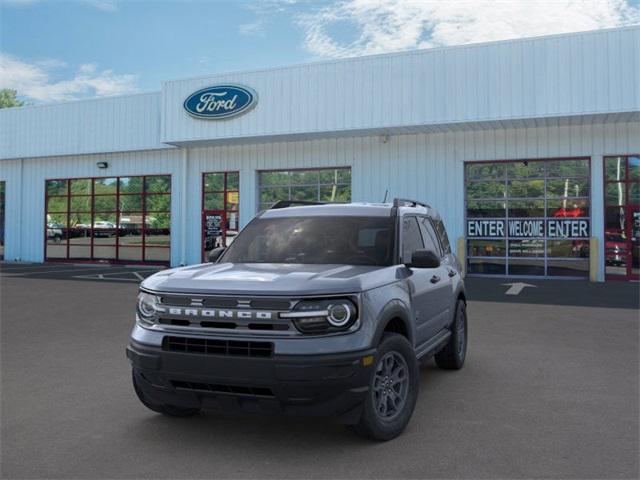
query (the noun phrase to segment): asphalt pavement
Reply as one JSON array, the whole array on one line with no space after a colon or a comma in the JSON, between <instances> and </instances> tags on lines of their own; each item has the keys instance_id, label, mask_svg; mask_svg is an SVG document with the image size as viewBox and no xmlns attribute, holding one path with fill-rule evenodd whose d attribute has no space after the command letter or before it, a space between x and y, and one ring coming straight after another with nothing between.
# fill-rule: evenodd
<instances>
[{"instance_id":1,"label":"asphalt pavement","mask_svg":"<svg viewBox=\"0 0 640 480\"><path fill-rule=\"evenodd\" d=\"M430 363L421 369L421 391L413 418L404 435L388 443L372 443L355 436L342 426L321 420L205 413L189 419L171 419L150 412L139 403L130 385L130 373L124 350L131 329L138 279L134 274L108 275L122 270L90 270L103 278L76 278L75 270L51 278L42 273L10 271L7 264L0 266L1 424L2 478L501 478L638 478L639 425L638 310L633 303L621 307L606 286L589 291L588 297L599 297L594 307L538 300L540 286L524 288L519 295L506 295L506 281L496 282L495 288L470 282L469 323L469 354L463 371L443 372ZM563 281L558 288L574 288Z\"/></svg>"}]
</instances>

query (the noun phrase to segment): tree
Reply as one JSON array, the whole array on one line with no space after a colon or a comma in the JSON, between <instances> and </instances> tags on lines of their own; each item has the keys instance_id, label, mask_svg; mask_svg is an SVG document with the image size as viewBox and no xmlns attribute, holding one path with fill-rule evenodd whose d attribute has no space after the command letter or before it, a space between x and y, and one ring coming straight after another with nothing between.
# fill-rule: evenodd
<instances>
[{"instance_id":1,"label":"tree","mask_svg":"<svg viewBox=\"0 0 640 480\"><path fill-rule=\"evenodd\" d=\"M6 89L0 89L0 109L2 108L19 107L24 105L24 102L16 98L18 92L15 90L4 88Z\"/></svg>"}]
</instances>

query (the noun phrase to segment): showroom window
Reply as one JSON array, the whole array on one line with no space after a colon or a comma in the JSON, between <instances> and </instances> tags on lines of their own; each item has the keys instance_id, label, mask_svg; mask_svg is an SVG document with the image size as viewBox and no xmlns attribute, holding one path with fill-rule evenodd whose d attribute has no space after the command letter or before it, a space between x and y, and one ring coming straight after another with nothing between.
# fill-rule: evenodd
<instances>
[{"instance_id":1,"label":"showroom window","mask_svg":"<svg viewBox=\"0 0 640 480\"><path fill-rule=\"evenodd\" d=\"M467 269L469 274L564 277L587 277L589 273L590 201L590 163L588 158L512 161L502 162L470 162L465 164L465 182Z\"/></svg>"},{"instance_id":2,"label":"showroom window","mask_svg":"<svg viewBox=\"0 0 640 480\"><path fill-rule=\"evenodd\" d=\"M45 256L47 260L67 260L145 262L166 264L170 262L171 177L166 175L122 177L61 179L46 180L46 249Z\"/></svg>"},{"instance_id":3,"label":"showroom window","mask_svg":"<svg viewBox=\"0 0 640 480\"><path fill-rule=\"evenodd\" d=\"M5 230L5 182L0 180L0 260L4 259Z\"/></svg>"},{"instance_id":4,"label":"showroom window","mask_svg":"<svg viewBox=\"0 0 640 480\"><path fill-rule=\"evenodd\" d=\"M275 202L282 200L290 200L336 202L351 202L351 168L345 168L328 168L318 169L261 171L258 175L259 193L259 210L269 209Z\"/></svg>"},{"instance_id":5,"label":"showroom window","mask_svg":"<svg viewBox=\"0 0 640 480\"><path fill-rule=\"evenodd\" d=\"M607 279L639 280L640 276L640 155L631 155L627 156L613 156L604 158L604 194L605 216L605 267Z\"/></svg>"}]
</instances>

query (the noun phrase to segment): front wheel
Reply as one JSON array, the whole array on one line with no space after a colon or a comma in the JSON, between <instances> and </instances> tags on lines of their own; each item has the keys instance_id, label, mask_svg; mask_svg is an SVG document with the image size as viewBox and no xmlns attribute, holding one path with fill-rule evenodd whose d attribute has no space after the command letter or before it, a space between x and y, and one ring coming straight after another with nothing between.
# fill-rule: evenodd
<instances>
[{"instance_id":1,"label":"front wheel","mask_svg":"<svg viewBox=\"0 0 640 480\"><path fill-rule=\"evenodd\" d=\"M384 334L377 353L375 366L369 386L369 391L364 403L363 412L360 420L353 428L358 434L371 439L382 441L393 439L402 433L411 418L417 399L419 388L419 372L418 363L411 345L405 337L397 334Z\"/></svg>"},{"instance_id":2,"label":"front wheel","mask_svg":"<svg viewBox=\"0 0 640 480\"><path fill-rule=\"evenodd\" d=\"M435 361L439 368L450 370L457 370L462 368L466 357L467 343L467 324L466 305L464 301L458 300L456 307L456 316L451 328L452 332L450 339L443 349L435 355Z\"/></svg>"}]
</instances>

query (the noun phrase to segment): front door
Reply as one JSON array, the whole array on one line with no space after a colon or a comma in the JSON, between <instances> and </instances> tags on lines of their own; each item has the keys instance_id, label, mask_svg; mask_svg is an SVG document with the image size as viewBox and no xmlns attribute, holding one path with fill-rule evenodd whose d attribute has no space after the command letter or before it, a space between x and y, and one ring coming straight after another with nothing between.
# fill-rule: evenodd
<instances>
[{"instance_id":1,"label":"front door","mask_svg":"<svg viewBox=\"0 0 640 480\"><path fill-rule=\"evenodd\" d=\"M421 345L436 335L441 328L439 324L445 307L445 299L451 298L446 292L448 277L443 267L436 268L410 268L407 280L413 308L413 313L416 324L416 345ZM409 262L414 251L424 249L425 245L420 229L417 216L404 216L402 223L402 263Z\"/></svg>"},{"instance_id":2,"label":"front door","mask_svg":"<svg viewBox=\"0 0 640 480\"><path fill-rule=\"evenodd\" d=\"M636 280L640 279L640 156L605 157L605 266L607 279Z\"/></svg>"}]
</instances>

